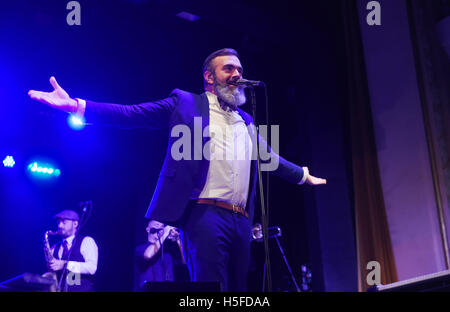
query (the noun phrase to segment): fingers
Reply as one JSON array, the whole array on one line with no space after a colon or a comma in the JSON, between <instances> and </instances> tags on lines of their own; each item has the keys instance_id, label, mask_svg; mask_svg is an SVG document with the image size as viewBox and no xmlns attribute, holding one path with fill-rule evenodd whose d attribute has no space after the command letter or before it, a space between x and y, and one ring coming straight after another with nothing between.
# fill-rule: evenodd
<instances>
[{"instance_id":1,"label":"fingers","mask_svg":"<svg viewBox=\"0 0 450 312\"><path fill-rule=\"evenodd\" d=\"M32 90L31 89L28 93L29 97L35 100L39 100L42 99L42 96L44 92Z\"/></svg>"},{"instance_id":2,"label":"fingers","mask_svg":"<svg viewBox=\"0 0 450 312\"><path fill-rule=\"evenodd\" d=\"M28 93L31 99L35 100L47 105L52 105L51 99L49 98L49 94L45 92L40 91L30 90Z\"/></svg>"},{"instance_id":3,"label":"fingers","mask_svg":"<svg viewBox=\"0 0 450 312\"><path fill-rule=\"evenodd\" d=\"M312 182L316 185L322 184L326 184L326 179L316 177L312 176Z\"/></svg>"},{"instance_id":4,"label":"fingers","mask_svg":"<svg viewBox=\"0 0 450 312\"><path fill-rule=\"evenodd\" d=\"M310 175L307 180L308 184L313 185L323 185L327 183L327 180L325 179L315 177L311 175Z\"/></svg>"},{"instance_id":5,"label":"fingers","mask_svg":"<svg viewBox=\"0 0 450 312\"><path fill-rule=\"evenodd\" d=\"M50 79L50 82L53 87L55 90L61 88L57 82L54 76L53 75Z\"/></svg>"}]
</instances>

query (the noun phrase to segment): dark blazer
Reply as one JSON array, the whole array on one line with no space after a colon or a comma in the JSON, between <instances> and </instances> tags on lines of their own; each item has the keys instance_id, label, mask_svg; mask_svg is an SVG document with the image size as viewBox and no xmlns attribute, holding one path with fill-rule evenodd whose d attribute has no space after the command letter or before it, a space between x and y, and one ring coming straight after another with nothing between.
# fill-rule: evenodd
<instances>
[{"instance_id":1,"label":"dark blazer","mask_svg":"<svg viewBox=\"0 0 450 312\"><path fill-rule=\"evenodd\" d=\"M150 204L145 217L176 226L182 226L181 221L191 196L194 190L202 190L206 181L209 162L206 158L202 156L203 146L210 138L202 137L202 146L194 143L195 137L201 136L205 127L209 125L209 103L205 92L200 95L176 89L174 89L168 98L162 100L134 105L126 105L98 103L86 100L86 119L108 124L118 125L124 127L169 128L172 133L172 128L178 125L185 125L190 129L191 137L191 159L176 160L171 157L172 144L181 138L170 135L168 147L163 166ZM279 165L277 169L271 172L293 183L298 183L302 178L304 173L302 168L285 160L281 157L273 153L273 157L279 158ZM256 192L257 168L256 161L252 159L248 199L246 207L251 223L253 219ZM251 116L238 108L239 113L247 126L254 124ZM193 128L196 121L199 125L200 119L193 117L201 117L201 133ZM249 129L253 144L255 146L253 130ZM265 147L269 150L264 140L260 139L261 147Z\"/></svg>"}]
</instances>

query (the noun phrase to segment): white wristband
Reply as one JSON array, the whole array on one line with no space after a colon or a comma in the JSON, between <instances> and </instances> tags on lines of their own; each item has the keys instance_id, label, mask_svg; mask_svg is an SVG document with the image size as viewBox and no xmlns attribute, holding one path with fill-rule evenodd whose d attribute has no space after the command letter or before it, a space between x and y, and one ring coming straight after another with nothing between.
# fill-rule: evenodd
<instances>
[{"instance_id":1,"label":"white wristband","mask_svg":"<svg viewBox=\"0 0 450 312\"><path fill-rule=\"evenodd\" d=\"M302 180L297 184L304 184L309 175L309 171L307 167L302 167L302 168L304 172L304 173Z\"/></svg>"},{"instance_id":2,"label":"white wristband","mask_svg":"<svg viewBox=\"0 0 450 312\"><path fill-rule=\"evenodd\" d=\"M86 101L82 99L76 98L75 99L77 103L77 111L76 109L75 115L79 117L83 117L85 113L86 103Z\"/></svg>"}]
</instances>

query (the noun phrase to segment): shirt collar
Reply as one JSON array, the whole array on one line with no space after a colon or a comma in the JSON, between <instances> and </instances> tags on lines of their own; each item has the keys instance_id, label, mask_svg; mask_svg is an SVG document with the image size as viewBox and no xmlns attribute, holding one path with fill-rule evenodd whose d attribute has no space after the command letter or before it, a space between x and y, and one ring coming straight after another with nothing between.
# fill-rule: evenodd
<instances>
[{"instance_id":1,"label":"shirt collar","mask_svg":"<svg viewBox=\"0 0 450 312\"><path fill-rule=\"evenodd\" d=\"M219 104L217 95L214 94L209 91L204 92L206 93L208 100L208 101L210 105L214 105L215 104L220 106Z\"/></svg>"},{"instance_id":2,"label":"shirt collar","mask_svg":"<svg viewBox=\"0 0 450 312\"><path fill-rule=\"evenodd\" d=\"M209 91L204 92L206 93L210 107L211 105L216 106L221 109L221 111L228 113L233 113L234 111L230 108L227 105L226 110L222 108L222 107L219 102L217 95L214 94Z\"/></svg>"},{"instance_id":3,"label":"shirt collar","mask_svg":"<svg viewBox=\"0 0 450 312\"><path fill-rule=\"evenodd\" d=\"M72 243L75 237L75 235L73 235L69 236L70 237L64 239L66 242L67 240L68 245L72 245Z\"/></svg>"}]
</instances>

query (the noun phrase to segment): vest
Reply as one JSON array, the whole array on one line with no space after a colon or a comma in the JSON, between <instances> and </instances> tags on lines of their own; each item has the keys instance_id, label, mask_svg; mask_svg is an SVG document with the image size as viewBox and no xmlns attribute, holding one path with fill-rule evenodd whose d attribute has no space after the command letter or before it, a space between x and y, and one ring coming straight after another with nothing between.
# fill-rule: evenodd
<instances>
[{"instance_id":1,"label":"vest","mask_svg":"<svg viewBox=\"0 0 450 312\"><path fill-rule=\"evenodd\" d=\"M94 291L94 275L86 274L80 274L79 283L81 285L77 285L78 277L73 275L69 276L69 284L66 280L68 274L70 273L66 268L57 272L58 282L61 280L61 275L64 271L64 275L61 282L61 291L66 292L89 292ZM85 236L75 236L70 250L69 251L69 256L67 261L86 262L84 258L80 251L81 244ZM58 254L63 242L61 241L57 243L54 249L53 255L55 259L60 259Z\"/></svg>"}]
</instances>

